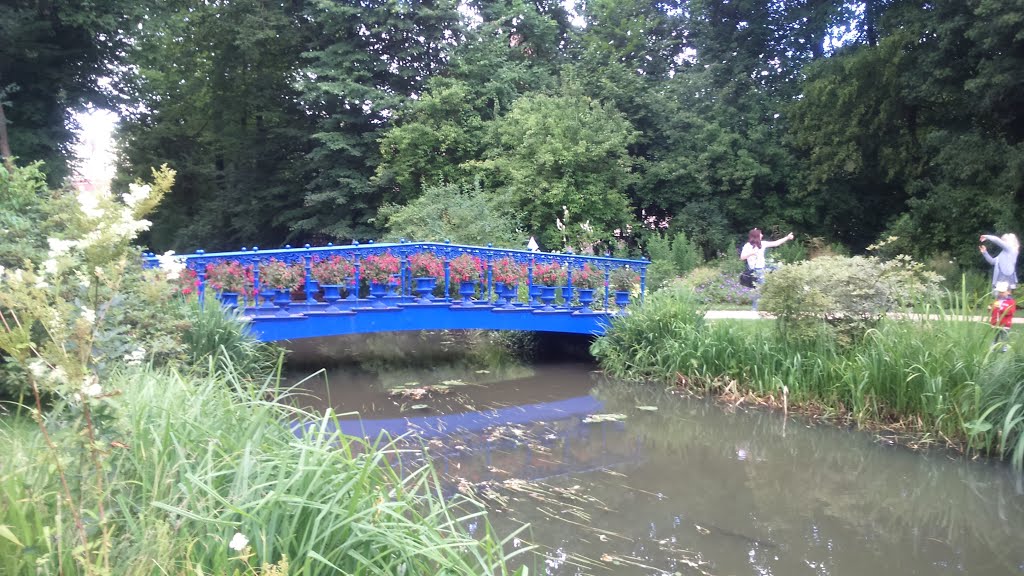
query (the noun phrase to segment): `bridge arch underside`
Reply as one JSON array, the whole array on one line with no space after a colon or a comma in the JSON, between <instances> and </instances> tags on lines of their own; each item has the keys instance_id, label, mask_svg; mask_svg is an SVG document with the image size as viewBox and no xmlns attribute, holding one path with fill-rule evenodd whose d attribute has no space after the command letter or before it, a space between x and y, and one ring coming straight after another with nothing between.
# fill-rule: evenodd
<instances>
[{"instance_id":1,"label":"bridge arch underside","mask_svg":"<svg viewBox=\"0 0 1024 576\"><path fill-rule=\"evenodd\" d=\"M551 311L526 307L503 309L490 306L404 305L399 307L357 309L340 312L311 311L297 314L256 316L250 318L251 331L259 340L267 342L356 334L428 330L507 330L602 335L614 314L601 312L585 313L563 309Z\"/></svg>"}]
</instances>

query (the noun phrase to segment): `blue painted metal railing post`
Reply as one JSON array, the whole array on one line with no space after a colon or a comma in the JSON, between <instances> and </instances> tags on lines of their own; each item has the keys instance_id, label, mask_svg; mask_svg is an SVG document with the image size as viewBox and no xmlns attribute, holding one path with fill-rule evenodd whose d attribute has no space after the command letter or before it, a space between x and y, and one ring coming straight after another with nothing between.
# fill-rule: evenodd
<instances>
[{"instance_id":1,"label":"blue painted metal railing post","mask_svg":"<svg viewBox=\"0 0 1024 576\"><path fill-rule=\"evenodd\" d=\"M563 296L565 300L564 304L566 308L571 308L573 294L572 273L573 267L571 262L566 265L567 270L566 287L567 288ZM569 253L571 254L571 250Z\"/></svg>"},{"instance_id":2,"label":"blue painted metal railing post","mask_svg":"<svg viewBox=\"0 0 1024 576\"><path fill-rule=\"evenodd\" d=\"M608 310L609 292L610 270L606 264L604 271L605 271L604 278L604 290L603 305L605 310Z\"/></svg>"},{"instance_id":3,"label":"blue painted metal railing post","mask_svg":"<svg viewBox=\"0 0 1024 576\"><path fill-rule=\"evenodd\" d=\"M198 283L197 290L198 301L201 308L204 306L205 300L206 272L206 265L201 263L196 271ZM200 248L195 254L202 255L206 252Z\"/></svg>"},{"instance_id":4,"label":"blue painted metal railing post","mask_svg":"<svg viewBox=\"0 0 1024 576\"><path fill-rule=\"evenodd\" d=\"M485 301L490 304L494 295L493 292L492 282L493 274L493 261L488 254L486 261L486 292ZM491 248L494 246L489 242L486 247Z\"/></svg>"},{"instance_id":5,"label":"blue painted metal railing post","mask_svg":"<svg viewBox=\"0 0 1024 576\"><path fill-rule=\"evenodd\" d=\"M536 296L534 295L533 284L533 271L535 262L535 258L531 257L527 264L527 306L533 306L537 305Z\"/></svg>"},{"instance_id":6,"label":"blue painted metal railing post","mask_svg":"<svg viewBox=\"0 0 1024 576\"><path fill-rule=\"evenodd\" d=\"M646 272L646 267L640 268L640 289L639 300L641 303L644 299L645 294ZM646 260L646 258L643 259Z\"/></svg>"},{"instance_id":7,"label":"blue painted metal railing post","mask_svg":"<svg viewBox=\"0 0 1024 576\"><path fill-rule=\"evenodd\" d=\"M407 280L409 272L409 267L407 255L404 250L399 252L400 269L399 272L399 296L403 297L403 298L409 295L409 283ZM405 239L402 239L402 243L404 243ZM400 298L399 301L403 301Z\"/></svg>"},{"instance_id":8,"label":"blue painted metal railing post","mask_svg":"<svg viewBox=\"0 0 1024 576\"><path fill-rule=\"evenodd\" d=\"M444 271L444 301L450 301L450 260L446 257L443 263Z\"/></svg>"},{"instance_id":9,"label":"blue painted metal railing post","mask_svg":"<svg viewBox=\"0 0 1024 576\"><path fill-rule=\"evenodd\" d=\"M306 302L307 306L315 304L316 300L314 294L319 286L316 286L312 276L313 255L303 257L305 278L304 279L304 291L306 295ZM310 249L310 244L305 244L305 249Z\"/></svg>"},{"instance_id":10,"label":"blue painted metal railing post","mask_svg":"<svg viewBox=\"0 0 1024 576\"><path fill-rule=\"evenodd\" d=\"M358 254L355 259L354 272L353 289L349 299L352 300L358 300L359 296L359 291L361 283L361 258Z\"/></svg>"}]
</instances>

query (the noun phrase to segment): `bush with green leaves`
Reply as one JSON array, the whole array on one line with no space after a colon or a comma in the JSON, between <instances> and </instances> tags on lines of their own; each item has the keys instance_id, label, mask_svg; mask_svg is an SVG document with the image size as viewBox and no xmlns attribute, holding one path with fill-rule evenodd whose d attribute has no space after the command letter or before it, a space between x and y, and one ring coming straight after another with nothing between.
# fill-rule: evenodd
<instances>
[{"instance_id":1,"label":"bush with green leaves","mask_svg":"<svg viewBox=\"0 0 1024 576\"><path fill-rule=\"evenodd\" d=\"M671 240L666 236L656 233L652 233L647 237L645 251L651 263L647 270L646 283L649 289L653 291L665 287L674 279L684 275L701 264L703 260L700 249L686 237L685 233L679 232Z\"/></svg>"},{"instance_id":2,"label":"bush with green leaves","mask_svg":"<svg viewBox=\"0 0 1024 576\"><path fill-rule=\"evenodd\" d=\"M702 266L694 269L677 283L693 291L698 301L707 306L724 305L731 305L750 306L756 290L740 285L738 276L740 272L724 272L717 268L710 266Z\"/></svg>"},{"instance_id":3,"label":"bush with green leaves","mask_svg":"<svg viewBox=\"0 0 1024 576\"><path fill-rule=\"evenodd\" d=\"M630 314L614 317L611 326L604 336L596 340L591 347L591 352L601 363L603 368L615 377L658 378L663 372L664 364L673 353L665 344L691 341L694 335L704 325L706 308L687 287L673 286L649 295L639 304L633 307Z\"/></svg>"},{"instance_id":4,"label":"bush with green leaves","mask_svg":"<svg viewBox=\"0 0 1024 576\"><path fill-rule=\"evenodd\" d=\"M450 240L456 244L483 245L490 243L498 247L521 248L526 244L527 235L517 228L517 222L501 198L482 189L479 185L436 184L425 187L422 195L404 205L386 204L379 209L377 220L386 230L385 239L396 240L403 237L415 241L436 241Z\"/></svg>"},{"instance_id":5,"label":"bush with green leaves","mask_svg":"<svg viewBox=\"0 0 1024 576\"><path fill-rule=\"evenodd\" d=\"M820 336L823 324L844 343L860 337L869 329L875 327L883 316L917 302L931 300L937 296L941 278L906 256L900 255L890 260L873 257L824 257L783 267L768 276L762 289L761 310L777 317L779 328L793 338L815 338Z\"/></svg>"}]
</instances>

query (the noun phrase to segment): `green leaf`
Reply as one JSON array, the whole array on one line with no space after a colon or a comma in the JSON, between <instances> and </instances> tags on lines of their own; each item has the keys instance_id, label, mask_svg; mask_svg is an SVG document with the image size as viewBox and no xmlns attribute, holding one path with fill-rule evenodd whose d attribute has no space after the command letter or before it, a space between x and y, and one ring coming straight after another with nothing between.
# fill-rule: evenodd
<instances>
[{"instance_id":1,"label":"green leaf","mask_svg":"<svg viewBox=\"0 0 1024 576\"><path fill-rule=\"evenodd\" d=\"M18 539L11 530L9 526L5 525L0 525L0 537L5 539L20 547L25 547Z\"/></svg>"}]
</instances>

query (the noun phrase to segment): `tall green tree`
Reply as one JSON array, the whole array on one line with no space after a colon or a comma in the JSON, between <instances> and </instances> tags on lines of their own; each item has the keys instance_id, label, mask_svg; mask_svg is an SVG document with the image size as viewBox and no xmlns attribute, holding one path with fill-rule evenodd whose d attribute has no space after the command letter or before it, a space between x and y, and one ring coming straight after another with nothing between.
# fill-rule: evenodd
<instances>
[{"instance_id":1,"label":"tall green tree","mask_svg":"<svg viewBox=\"0 0 1024 576\"><path fill-rule=\"evenodd\" d=\"M57 184L70 173L69 165L75 134L74 111L92 107L110 108L116 101L114 88L124 67L123 56L130 46L131 34L152 3L129 0L107 0L58 2L37 0L10 0L0 4L0 155L6 159L12 154L26 162L40 160L47 164L46 173L51 184ZM100 82L102 78L113 79L113 84Z\"/></svg>"},{"instance_id":2,"label":"tall green tree","mask_svg":"<svg viewBox=\"0 0 1024 576\"><path fill-rule=\"evenodd\" d=\"M178 179L172 192L156 213L149 241L153 249L236 249L243 244L277 245L290 238L293 219L302 212L304 189L299 177L315 123L302 104L294 81L308 37L299 3L283 3L266 0L235 0L219 3L181 0L164 5L164 13L145 22L131 55L138 72L136 106L122 121L120 136L124 179L136 178L150 166L166 162L177 171Z\"/></svg>"},{"instance_id":3,"label":"tall green tree","mask_svg":"<svg viewBox=\"0 0 1024 576\"><path fill-rule=\"evenodd\" d=\"M1021 102L1018 78L1005 72L1021 64L1022 42L1011 30L1014 22L1024 21L1024 2L994 4L983 0L960 2L946 0L924 6L894 3L879 20L882 31L892 31L878 39L876 45L851 46L809 69L803 97L793 108L793 141L803 155L806 198L824 222L830 223L835 235L851 245L866 245L888 228L908 241L908 248L919 254L950 249L967 259L975 249L972 238L983 230L1020 228L1022 180L1021 134L1017 111Z\"/></svg>"},{"instance_id":4,"label":"tall green tree","mask_svg":"<svg viewBox=\"0 0 1024 576\"><path fill-rule=\"evenodd\" d=\"M419 196L424 187L439 182L470 184L476 176L473 162L482 158L485 153L488 124L506 114L522 94L554 89L557 85L558 69L565 62L560 52L545 52L547 59L533 45L556 41L560 37L558 20L550 18L521 2L513 2L507 9L515 12L502 11L498 5L489 5L485 13L494 19L465 28L463 41L452 50L449 64L444 74L430 78L422 95L406 104L396 115L395 120L381 139L382 162L377 168L376 183L385 189L389 200L402 203Z\"/></svg>"},{"instance_id":5,"label":"tall green tree","mask_svg":"<svg viewBox=\"0 0 1024 576\"><path fill-rule=\"evenodd\" d=\"M508 114L493 123L488 151L480 165L487 177L488 185L499 192L521 216L524 227L548 249L562 249L565 243L575 246L581 237L591 235L577 226L589 222L594 236L610 242L614 228L624 229L630 218L631 209L625 192L632 178L628 147L637 134L622 114L613 108L584 96L571 87L558 96L532 94L517 100ZM555 225L560 219L567 228L563 232Z\"/></svg>"},{"instance_id":6,"label":"tall green tree","mask_svg":"<svg viewBox=\"0 0 1024 576\"><path fill-rule=\"evenodd\" d=\"M303 107L317 125L313 135L314 145L307 157L308 167L303 176L306 188L304 213L293 224L297 230L340 238L373 237L378 230L370 223L382 203L388 200L403 200L386 194L389 189L376 186L370 179L380 161L379 139L393 117L411 99L420 95L428 78L438 74L447 67L448 53L461 36L461 22L456 3L451 0L377 0L366 2L347 0L312 0L304 14L316 27L316 40L306 54L307 63L299 75Z\"/></svg>"}]
</instances>

